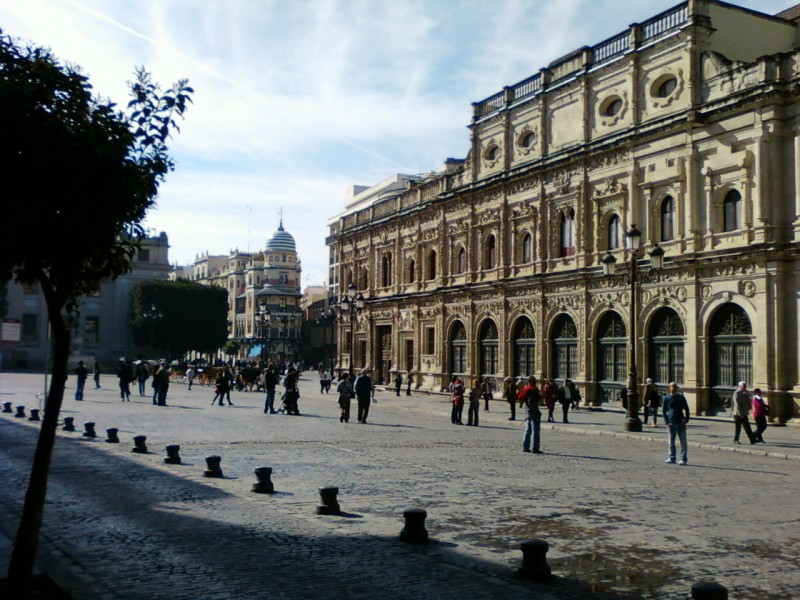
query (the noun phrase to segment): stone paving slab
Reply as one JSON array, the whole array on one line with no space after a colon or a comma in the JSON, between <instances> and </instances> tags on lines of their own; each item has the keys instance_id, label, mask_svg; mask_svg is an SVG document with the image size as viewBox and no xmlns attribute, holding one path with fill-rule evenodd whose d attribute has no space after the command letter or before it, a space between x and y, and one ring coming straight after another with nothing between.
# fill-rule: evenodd
<instances>
[{"instance_id":1,"label":"stone paving slab","mask_svg":"<svg viewBox=\"0 0 800 600\"><path fill-rule=\"evenodd\" d=\"M108 426L120 427L120 446L59 432L40 556L40 567L65 578L84 598L169 597L364 597L452 598L457 597L652 598L687 597L691 583L701 578L721 579L740 598L788 598L800 587L793 560L800 550L794 504L798 488L797 463L776 456L797 456L797 428L770 428L765 436L777 453L731 446L732 422L694 419L690 431L690 468L663 465L665 438L663 427L635 434L621 432L622 415L612 412L575 412L571 424L546 425L543 432L544 457L520 453L522 422L507 422L507 405L496 401L478 429L450 425L447 401L439 397L397 397L381 391L367 426L339 423L333 397L320 397L313 381L303 382L302 417L263 415L260 393L233 394L234 407L210 407L210 390L173 385L168 407L155 407L144 398L121 404L115 390L90 390L84 403L66 400L63 415L96 422L100 436ZM0 568L25 484L36 425L5 415L0 421L0 477L12 484L0 492L4 515L0 519ZM548 539L555 581L548 585L523 583L513 575L520 558L519 541L533 537ZM403 507L418 505L429 511L428 528L436 544L419 547L399 543ZM35 399L36 377L25 375L1 375L0 398ZM338 484L344 517L317 517L318 486ZM266 497L251 493L254 466L273 466L277 495ZM208 454L221 454L225 478L217 481L202 476ZM184 465L163 465L164 444L180 442ZM132 435L147 433L151 455L130 454Z\"/></svg>"}]
</instances>

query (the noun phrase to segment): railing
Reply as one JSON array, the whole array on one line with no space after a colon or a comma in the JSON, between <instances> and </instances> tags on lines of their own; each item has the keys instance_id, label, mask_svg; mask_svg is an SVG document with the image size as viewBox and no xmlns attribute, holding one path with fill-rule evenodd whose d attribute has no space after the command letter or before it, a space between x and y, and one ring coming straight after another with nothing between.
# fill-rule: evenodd
<instances>
[{"instance_id":1,"label":"railing","mask_svg":"<svg viewBox=\"0 0 800 600\"><path fill-rule=\"evenodd\" d=\"M541 89L541 74L537 73L531 77L516 84L512 88L513 96L514 100L522 99L535 93Z\"/></svg>"},{"instance_id":2,"label":"railing","mask_svg":"<svg viewBox=\"0 0 800 600\"><path fill-rule=\"evenodd\" d=\"M505 96L504 92L500 92L476 104L476 114L475 116L479 118L496 110L497 110L503 106L505 101Z\"/></svg>"},{"instance_id":3,"label":"railing","mask_svg":"<svg viewBox=\"0 0 800 600\"><path fill-rule=\"evenodd\" d=\"M617 55L624 53L630 46L630 29L612 38L597 45L593 49L593 62L596 64L607 60Z\"/></svg>"},{"instance_id":4,"label":"railing","mask_svg":"<svg viewBox=\"0 0 800 600\"><path fill-rule=\"evenodd\" d=\"M641 42L644 42L661 35L666 32L683 24L688 20L688 4L685 3L652 18L640 25L642 34Z\"/></svg>"},{"instance_id":5,"label":"railing","mask_svg":"<svg viewBox=\"0 0 800 600\"><path fill-rule=\"evenodd\" d=\"M421 196L422 200L426 200L432 198L436 196L440 193L440 189L441 179L436 179L421 186Z\"/></svg>"}]
</instances>

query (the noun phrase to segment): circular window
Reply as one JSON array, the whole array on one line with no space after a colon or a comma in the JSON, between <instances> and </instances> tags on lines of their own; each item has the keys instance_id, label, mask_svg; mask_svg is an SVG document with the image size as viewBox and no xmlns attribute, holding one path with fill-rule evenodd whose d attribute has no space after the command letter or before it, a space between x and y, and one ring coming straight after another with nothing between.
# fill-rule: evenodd
<instances>
[{"instance_id":1,"label":"circular window","mask_svg":"<svg viewBox=\"0 0 800 600\"><path fill-rule=\"evenodd\" d=\"M623 106L623 102L621 98L617 97L613 97L607 101L602 112L606 116L612 117L617 115L621 111Z\"/></svg>"},{"instance_id":2,"label":"circular window","mask_svg":"<svg viewBox=\"0 0 800 600\"><path fill-rule=\"evenodd\" d=\"M656 96L662 98L667 98L673 93L677 86L677 78L671 76L660 82L656 90Z\"/></svg>"},{"instance_id":3,"label":"circular window","mask_svg":"<svg viewBox=\"0 0 800 600\"><path fill-rule=\"evenodd\" d=\"M498 159L500 155L500 148L496 145L492 145L486 150L484 154L484 158L488 161L494 161Z\"/></svg>"},{"instance_id":4,"label":"circular window","mask_svg":"<svg viewBox=\"0 0 800 600\"><path fill-rule=\"evenodd\" d=\"M535 145L536 138L533 132L527 132L520 137L519 144L520 147L529 149Z\"/></svg>"}]
</instances>

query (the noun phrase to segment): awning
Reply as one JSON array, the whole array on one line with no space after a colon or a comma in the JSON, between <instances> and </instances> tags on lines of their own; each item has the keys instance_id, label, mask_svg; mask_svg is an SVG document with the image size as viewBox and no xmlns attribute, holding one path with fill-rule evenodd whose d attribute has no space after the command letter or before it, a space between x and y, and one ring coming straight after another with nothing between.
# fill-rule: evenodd
<instances>
[{"instance_id":1,"label":"awning","mask_svg":"<svg viewBox=\"0 0 800 600\"><path fill-rule=\"evenodd\" d=\"M257 344L253 346L252 346L248 355L248 357L257 357L261 355L261 353L263 346L262 344Z\"/></svg>"}]
</instances>

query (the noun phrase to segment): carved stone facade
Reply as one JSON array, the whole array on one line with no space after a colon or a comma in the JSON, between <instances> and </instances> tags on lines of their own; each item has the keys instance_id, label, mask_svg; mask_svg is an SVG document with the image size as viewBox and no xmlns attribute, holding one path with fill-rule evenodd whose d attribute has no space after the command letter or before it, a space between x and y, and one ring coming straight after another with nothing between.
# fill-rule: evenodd
<instances>
[{"instance_id":1,"label":"carved stone facade","mask_svg":"<svg viewBox=\"0 0 800 600\"><path fill-rule=\"evenodd\" d=\"M609 252L621 267L630 261L624 234L634 225L641 230L644 250L657 244L666 252L663 271L638 285L635 356L640 378L652 377L661 386L677 380L697 413L724 411L724 402L740 379L764 391L776 415L783 420L799 413L800 277L800 51L793 49L798 27L788 11L772 17L711 0L693 0L681 4L598 45L570 54L528 79L474 105L469 152L463 161L448 160L444 171L364 203L331 220L329 244L337 260L334 280L345 289L352 281L368 300L355 336L362 345L362 363L387 382L395 371L413 372L416 388L444 390L451 374L574 378L592 403L610 399L624 385L628 371L631 288L621 280L604 278L600 260ZM640 250L640 266L648 270L648 256Z\"/></svg>"}]
</instances>

